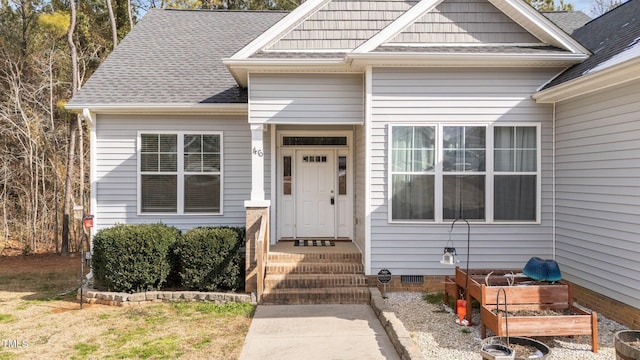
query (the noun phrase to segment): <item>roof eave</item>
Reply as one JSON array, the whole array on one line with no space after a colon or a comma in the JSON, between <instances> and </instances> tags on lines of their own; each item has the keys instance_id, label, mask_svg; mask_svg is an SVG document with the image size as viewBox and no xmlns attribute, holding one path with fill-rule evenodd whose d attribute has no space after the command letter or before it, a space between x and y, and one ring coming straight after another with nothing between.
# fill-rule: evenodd
<instances>
[{"instance_id":1,"label":"roof eave","mask_svg":"<svg viewBox=\"0 0 640 360\"><path fill-rule=\"evenodd\" d=\"M100 114L205 114L228 115L244 115L248 114L248 107L247 103L126 103L120 104L86 103L79 103L77 104L68 104L64 107L70 111L80 113L87 110L93 113Z\"/></svg>"},{"instance_id":2,"label":"roof eave","mask_svg":"<svg viewBox=\"0 0 640 360\"><path fill-rule=\"evenodd\" d=\"M576 40L562 30L550 20L524 1L512 0L490 0L488 1L521 26L546 43L557 47L566 49L574 53L591 54L591 52Z\"/></svg>"},{"instance_id":3,"label":"roof eave","mask_svg":"<svg viewBox=\"0 0 640 360\"><path fill-rule=\"evenodd\" d=\"M533 95L533 99L538 103L555 103L571 99L572 98L601 90L624 83L640 79L640 58L634 58L602 70L587 74L547 89L538 92Z\"/></svg>"}]
</instances>

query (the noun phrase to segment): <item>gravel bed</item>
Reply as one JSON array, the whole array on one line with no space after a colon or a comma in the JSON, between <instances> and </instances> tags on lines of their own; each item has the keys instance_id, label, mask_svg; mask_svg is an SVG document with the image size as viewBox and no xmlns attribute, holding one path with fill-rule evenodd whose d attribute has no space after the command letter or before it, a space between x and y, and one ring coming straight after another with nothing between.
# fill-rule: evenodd
<instances>
[{"instance_id":1,"label":"gravel bed","mask_svg":"<svg viewBox=\"0 0 640 360\"><path fill-rule=\"evenodd\" d=\"M451 308L442 304L430 304L423 299L424 293L388 293L384 303L391 308L410 334L413 341L417 344L425 358L429 360L476 360L481 359L480 350L481 345L480 328L480 315L478 309L474 309L472 318L474 326L464 327L454 323L457 316ZM553 360L615 360L614 339L615 332L628 329L623 325L605 318L598 313L598 326L599 348L598 353L592 353L591 348L590 336L559 337L536 337L535 339L544 343L551 348Z\"/></svg>"}]
</instances>

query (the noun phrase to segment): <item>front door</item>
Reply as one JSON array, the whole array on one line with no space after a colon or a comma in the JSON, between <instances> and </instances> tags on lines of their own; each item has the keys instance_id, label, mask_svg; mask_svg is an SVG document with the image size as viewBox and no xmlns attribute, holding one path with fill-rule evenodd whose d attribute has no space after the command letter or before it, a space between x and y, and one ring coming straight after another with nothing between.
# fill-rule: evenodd
<instances>
[{"instance_id":1,"label":"front door","mask_svg":"<svg viewBox=\"0 0 640 360\"><path fill-rule=\"evenodd\" d=\"M336 198L335 194L336 176L334 162L335 154L333 150L304 150L296 151L296 186L296 236L301 238L308 237L335 237Z\"/></svg>"}]
</instances>

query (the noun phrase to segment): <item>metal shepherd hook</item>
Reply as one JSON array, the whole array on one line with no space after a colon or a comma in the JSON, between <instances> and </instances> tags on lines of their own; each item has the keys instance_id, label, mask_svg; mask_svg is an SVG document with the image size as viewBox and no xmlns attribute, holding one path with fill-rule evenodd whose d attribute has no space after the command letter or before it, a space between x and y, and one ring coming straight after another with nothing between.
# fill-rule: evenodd
<instances>
[{"instance_id":1,"label":"metal shepherd hook","mask_svg":"<svg viewBox=\"0 0 640 360\"><path fill-rule=\"evenodd\" d=\"M464 221L467 225L467 250L466 269L466 273L465 286L464 290L460 295L461 299L457 300L456 305L458 316L457 323L464 326L471 325L469 321L465 319L466 315L467 302L466 299L466 293L468 288L469 272L469 266L470 244L470 224L466 219L462 218L456 218L452 223L449 232L450 237L455 224L455 223L460 220Z\"/></svg>"}]
</instances>

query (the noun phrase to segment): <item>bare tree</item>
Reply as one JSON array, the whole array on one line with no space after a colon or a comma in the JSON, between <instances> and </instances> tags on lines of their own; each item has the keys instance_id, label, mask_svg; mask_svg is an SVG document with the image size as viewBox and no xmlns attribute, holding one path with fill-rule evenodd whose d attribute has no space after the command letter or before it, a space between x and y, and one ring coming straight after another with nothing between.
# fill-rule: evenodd
<instances>
[{"instance_id":1,"label":"bare tree","mask_svg":"<svg viewBox=\"0 0 640 360\"><path fill-rule=\"evenodd\" d=\"M113 9L111 0L106 0L107 7L108 11L109 19L111 27L112 39L112 50L113 48L114 50L117 45L118 41L117 28L116 21Z\"/></svg>"},{"instance_id":2,"label":"bare tree","mask_svg":"<svg viewBox=\"0 0 640 360\"><path fill-rule=\"evenodd\" d=\"M127 0L127 11L129 23L129 28L130 30L133 29L134 25L134 23L132 11L132 5L131 0Z\"/></svg>"},{"instance_id":3,"label":"bare tree","mask_svg":"<svg viewBox=\"0 0 640 360\"><path fill-rule=\"evenodd\" d=\"M622 4L624 2L620 0L593 0L590 9L590 13L593 17L597 17L609 11Z\"/></svg>"},{"instance_id":4,"label":"bare tree","mask_svg":"<svg viewBox=\"0 0 640 360\"><path fill-rule=\"evenodd\" d=\"M66 170L65 184L64 189L64 202L62 228L62 240L61 251L64 256L69 255L69 236L70 214L72 209L73 197L72 187L73 169L75 165L75 152L77 124L77 119L72 119L69 124ZM76 9L75 0L70 0L70 24L67 35L67 41L71 56L72 96L76 95L79 86L78 81L78 67L77 52L74 40L74 35L76 24Z\"/></svg>"}]
</instances>

